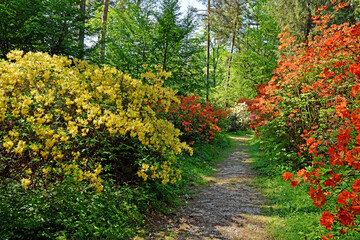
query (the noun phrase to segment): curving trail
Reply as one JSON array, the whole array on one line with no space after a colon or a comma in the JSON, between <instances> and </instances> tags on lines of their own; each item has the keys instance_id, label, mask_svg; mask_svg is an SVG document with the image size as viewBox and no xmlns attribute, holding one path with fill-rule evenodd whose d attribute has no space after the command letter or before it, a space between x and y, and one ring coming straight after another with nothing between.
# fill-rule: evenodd
<instances>
[{"instance_id":1,"label":"curving trail","mask_svg":"<svg viewBox=\"0 0 360 240\"><path fill-rule=\"evenodd\" d=\"M179 239L177 240L198 239L226 240L271 239L266 234L265 230L268 217L260 215L264 206L264 201L261 197L253 178L254 174L251 169L247 146L247 142L251 136L233 137L236 146L230 155L226 157L225 161L219 164L215 175L208 177L209 186L198 190L200 194L191 196L188 200L188 204L180 208L177 212L175 217L164 216L159 223L161 227L156 231L148 235L145 239Z\"/></svg>"}]
</instances>

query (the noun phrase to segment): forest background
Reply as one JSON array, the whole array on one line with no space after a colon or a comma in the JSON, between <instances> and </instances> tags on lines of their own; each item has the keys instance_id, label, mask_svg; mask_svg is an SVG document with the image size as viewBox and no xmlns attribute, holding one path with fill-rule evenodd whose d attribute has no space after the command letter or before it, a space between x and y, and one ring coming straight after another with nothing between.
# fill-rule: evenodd
<instances>
[{"instance_id":1,"label":"forest background","mask_svg":"<svg viewBox=\"0 0 360 240\"><path fill-rule=\"evenodd\" d=\"M127 238L135 233L146 217L154 211L161 211L173 196L182 195L180 190L192 182L190 166L201 168L207 164L208 154L217 155L217 149L228 145L221 131L245 129L256 116L257 129L267 141L262 148L274 168L265 170L266 174L274 174L274 170L295 170L311 163L311 153L297 157L297 143L307 144L309 136L293 135L302 140L289 141L285 119L276 122L265 109L267 103L256 107L252 99L270 99L272 81L276 68L278 76L288 72L279 63L288 56L297 55L285 45L294 46L320 34L313 19L319 12L333 16L329 24L358 24L360 15L358 0L348 2L319 0L221 0L203 1L204 9L189 8L185 14L181 12L178 0L30 0L6 0L0 3L1 112L0 116L1 178L1 221L10 224L2 224L0 235L6 239L49 238L69 239L112 238ZM328 211L327 220L335 222ZM328 222L322 224L329 230Z\"/></svg>"}]
</instances>

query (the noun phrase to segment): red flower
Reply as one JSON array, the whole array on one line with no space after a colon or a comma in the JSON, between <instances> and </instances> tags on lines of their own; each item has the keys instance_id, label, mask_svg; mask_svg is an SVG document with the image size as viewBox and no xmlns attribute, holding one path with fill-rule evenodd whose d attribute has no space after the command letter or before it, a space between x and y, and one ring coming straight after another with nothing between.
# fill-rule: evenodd
<instances>
[{"instance_id":1,"label":"red flower","mask_svg":"<svg viewBox=\"0 0 360 240\"><path fill-rule=\"evenodd\" d=\"M304 176L306 171L304 170L306 169L302 169L297 172L297 176L300 177Z\"/></svg>"},{"instance_id":2,"label":"red flower","mask_svg":"<svg viewBox=\"0 0 360 240\"><path fill-rule=\"evenodd\" d=\"M292 177L292 173L288 172L285 172L283 175L283 180L287 181L292 179L293 175Z\"/></svg>"},{"instance_id":3,"label":"red flower","mask_svg":"<svg viewBox=\"0 0 360 240\"><path fill-rule=\"evenodd\" d=\"M344 230L340 230L339 233L341 234L345 234L347 231L347 229L342 229Z\"/></svg>"},{"instance_id":4,"label":"red flower","mask_svg":"<svg viewBox=\"0 0 360 240\"><path fill-rule=\"evenodd\" d=\"M355 192L360 192L360 180L356 179L354 185L352 186L352 190Z\"/></svg>"},{"instance_id":5,"label":"red flower","mask_svg":"<svg viewBox=\"0 0 360 240\"><path fill-rule=\"evenodd\" d=\"M344 226L347 226L353 223L354 219L354 217L350 216L348 212L344 209L342 207L340 211L337 215L337 216L340 220L340 224Z\"/></svg>"},{"instance_id":6,"label":"red flower","mask_svg":"<svg viewBox=\"0 0 360 240\"><path fill-rule=\"evenodd\" d=\"M329 240L333 239L333 235L331 234L326 234L326 236L321 236L321 239L324 240Z\"/></svg>"},{"instance_id":7,"label":"red flower","mask_svg":"<svg viewBox=\"0 0 360 240\"><path fill-rule=\"evenodd\" d=\"M322 218L320 218L320 225L321 225L325 226L326 230L330 230L331 232L331 228L333 221L334 223L333 218L334 220L334 215L327 211L326 211L322 214Z\"/></svg>"},{"instance_id":8,"label":"red flower","mask_svg":"<svg viewBox=\"0 0 360 240\"><path fill-rule=\"evenodd\" d=\"M313 205L316 207L320 207L324 205L327 201L326 202L326 197L323 191L322 190L321 186L318 186L316 190L314 190L312 185L311 185L308 193L313 200Z\"/></svg>"},{"instance_id":9,"label":"red flower","mask_svg":"<svg viewBox=\"0 0 360 240\"><path fill-rule=\"evenodd\" d=\"M312 144L315 140L316 139L312 137L308 139L307 138L306 143L308 146Z\"/></svg>"},{"instance_id":10,"label":"red flower","mask_svg":"<svg viewBox=\"0 0 360 240\"><path fill-rule=\"evenodd\" d=\"M339 194L338 198L337 203L344 204L348 203L346 202L350 200L350 198L352 198L354 194L350 193L352 192L347 191L343 191Z\"/></svg>"},{"instance_id":11,"label":"red flower","mask_svg":"<svg viewBox=\"0 0 360 240\"><path fill-rule=\"evenodd\" d=\"M292 188L298 185L299 181L297 177L295 180L294 178L293 182L292 180L290 184L291 184L291 188Z\"/></svg>"},{"instance_id":12,"label":"red flower","mask_svg":"<svg viewBox=\"0 0 360 240\"><path fill-rule=\"evenodd\" d=\"M325 185L323 186L330 187L328 186L335 187L335 183L333 179L331 178L329 179L327 179L323 184Z\"/></svg>"}]
</instances>

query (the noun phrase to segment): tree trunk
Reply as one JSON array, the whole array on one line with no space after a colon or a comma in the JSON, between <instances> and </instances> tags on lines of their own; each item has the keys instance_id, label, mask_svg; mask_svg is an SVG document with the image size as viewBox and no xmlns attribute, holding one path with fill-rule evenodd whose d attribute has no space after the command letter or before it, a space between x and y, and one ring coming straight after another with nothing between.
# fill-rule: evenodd
<instances>
[{"instance_id":1,"label":"tree trunk","mask_svg":"<svg viewBox=\"0 0 360 240\"><path fill-rule=\"evenodd\" d=\"M206 72L205 89L206 92L205 97L205 102L209 101L209 70L210 52L210 0L207 0L207 43L206 60Z\"/></svg>"},{"instance_id":2,"label":"tree trunk","mask_svg":"<svg viewBox=\"0 0 360 240\"><path fill-rule=\"evenodd\" d=\"M79 48L80 50L79 57L82 58L84 57L84 50L85 42L84 44L85 38L85 23L86 5L86 0L82 0L84 1L79 5L79 9L81 10L83 15L82 18L82 25L80 29L79 30Z\"/></svg>"},{"instance_id":3,"label":"tree trunk","mask_svg":"<svg viewBox=\"0 0 360 240\"><path fill-rule=\"evenodd\" d=\"M219 59L219 45L217 45L216 50L216 52L214 47L213 49L213 85L215 88L216 84L216 75L217 67Z\"/></svg>"},{"instance_id":4,"label":"tree trunk","mask_svg":"<svg viewBox=\"0 0 360 240\"><path fill-rule=\"evenodd\" d=\"M103 59L105 54L105 45L106 31L106 27L108 15L109 0L103 0L104 3L102 17L102 25L101 36L100 43L101 41L100 51L100 55L101 59Z\"/></svg>"},{"instance_id":5,"label":"tree trunk","mask_svg":"<svg viewBox=\"0 0 360 240\"><path fill-rule=\"evenodd\" d=\"M163 71L166 71L167 58L168 46L168 41L166 41L165 46L164 54L163 65Z\"/></svg>"},{"instance_id":6,"label":"tree trunk","mask_svg":"<svg viewBox=\"0 0 360 240\"><path fill-rule=\"evenodd\" d=\"M237 32L237 27L238 15L237 13L235 20L234 26L234 30L232 36L230 52L230 56L228 62L228 68L226 82L226 87L227 89L229 85L230 75L231 65L233 52L234 48L236 34Z\"/></svg>"},{"instance_id":7,"label":"tree trunk","mask_svg":"<svg viewBox=\"0 0 360 240\"><path fill-rule=\"evenodd\" d=\"M306 14L307 12L306 18L305 29L303 41L305 43L310 33L312 27L311 26L313 21L312 20L312 16L309 2L307 0L306 5Z\"/></svg>"}]
</instances>

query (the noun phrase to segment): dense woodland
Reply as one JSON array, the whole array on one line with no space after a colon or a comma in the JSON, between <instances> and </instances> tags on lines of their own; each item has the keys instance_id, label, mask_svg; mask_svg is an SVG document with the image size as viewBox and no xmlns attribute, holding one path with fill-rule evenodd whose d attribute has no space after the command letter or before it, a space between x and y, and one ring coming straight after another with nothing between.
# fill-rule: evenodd
<instances>
[{"instance_id":1,"label":"dense woodland","mask_svg":"<svg viewBox=\"0 0 360 240\"><path fill-rule=\"evenodd\" d=\"M217 149L229 147L223 132L253 129L262 143L259 147L265 162L259 169L269 176L283 176L283 180L291 180L292 188L303 182L310 185L309 194L315 207L323 207L320 223L322 239L332 239L332 229L338 234L353 237L360 229L360 179L359 164L360 129L358 93L360 89L360 1L296 0L202 0L206 9L188 9L186 13L180 12L179 0L1 0L0 7L0 174L1 179L0 202L0 236L4 239L128 239L135 234L153 212L166 211L167 206L184 194L187 185L194 184L195 168L210 168L208 159L218 155Z\"/></svg>"}]
</instances>

